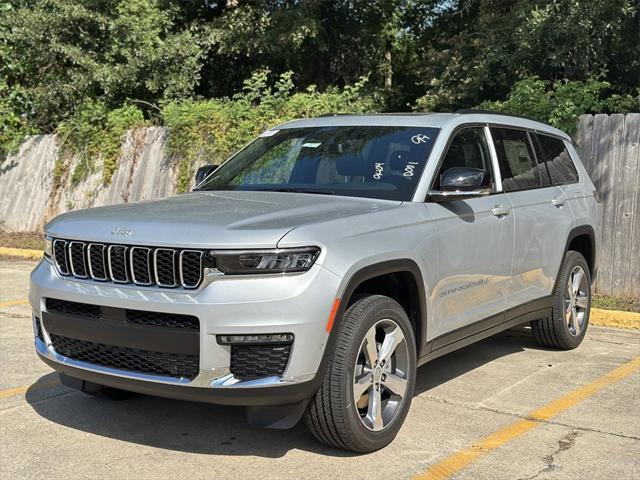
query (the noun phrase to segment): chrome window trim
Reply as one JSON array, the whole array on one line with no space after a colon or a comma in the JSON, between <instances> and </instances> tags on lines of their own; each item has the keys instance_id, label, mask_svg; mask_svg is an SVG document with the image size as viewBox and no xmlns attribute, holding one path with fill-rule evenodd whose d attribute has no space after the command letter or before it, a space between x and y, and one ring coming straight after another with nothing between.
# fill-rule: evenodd
<instances>
[{"instance_id":1,"label":"chrome window trim","mask_svg":"<svg viewBox=\"0 0 640 480\"><path fill-rule=\"evenodd\" d=\"M115 283L122 284L130 283L129 275L127 271L126 265L127 251L127 247L124 245L113 244L115 245L109 245L107 253L108 258L108 262L109 274L111 281ZM125 249L124 253L125 271L126 280L124 281L120 280L116 280L113 276L112 268L111 251L113 247L120 247Z\"/></svg>"},{"instance_id":2,"label":"chrome window trim","mask_svg":"<svg viewBox=\"0 0 640 480\"><path fill-rule=\"evenodd\" d=\"M53 239L53 256L54 262L56 269L60 275L66 276L70 276L71 274L69 267L67 248L67 241L62 239ZM60 263L56 253L56 245L59 241L63 244L63 248L65 252L64 265L66 272L65 274L60 268Z\"/></svg>"},{"instance_id":3,"label":"chrome window trim","mask_svg":"<svg viewBox=\"0 0 640 480\"><path fill-rule=\"evenodd\" d=\"M87 262L89 269L89 274L91 279L99 281L108 281L107 272L107 266L104 257L104 253L105 245L100 243L89 243L87 247ZM102 263L105 274L103 278L96 276L93 272L91 257L91 247L100 247L101 251Z\"/></svg>"},{"instance_id":4,"label":"chrome window trim","mask_svg":"<svg viewBox=\"0 0 640 480\"><path fill-rule=\"evenodd\" d=\"M160 287L170 288L174 288L178 286L176 282L177 278L175 266L175 258L176 250L169 248L157 248L154 252L154 259L153 263L154 267L154 272L156 280L156 284ZM172 256L173 269L173 284L165 284L160 282L158 274L157 260L157 256L159 251L164 251L171 252Z\"/></svg>"},{"instance_id":5,"label":"chrome window trim","mask_svg":"<svg viewBox=\"0 0 640 480\"><path fill-rule=\"evenodd\" d=\"M204 252L200 250L195 250L185 249L180 252L178 261L179 267L179 272L180 284L183 288L188 289L195 289L201 284L203 275L203 262ZM186 252L191 252L199 254L199 274L198 281L193 285L186 285L184 281L183 268L183 254Z\"/></svg>"},{"instance_id":6,"label":"chrome window trim","mask_svg":"<svg viewBox=\"0 0 640 480\"><path fill-rule=\"evenodd\" d=\"M150 253L152 249L148 247L141 247L135 246L129 248L129 260L131 272L131 279L134 284L142 286L150 286L154 284L153 277L153 273L151 268ZM149 282L143 282L137 281L135 275L135 271L133 259L133 254L135 250L146 250L147 254L146 265L147 263L147 271L149 278Z\"/></svg>"},{"instance_id":7,"label":"chrome window trim","mask_svg":"<svg viewBox=\"0 0 640 480\"><path fill-rule=\"evenodd\" d=\"M79 241L69 241L67 248L67 256L69 260L70 269L73 276L78 278L83 279L89 278L86 272L87 268L86 261L85 242ZM77 273L74 266L73 255L72 249L74 244L77 244L81 246L82 257L83 265L85 270L85 274L81 275Z\"/></svg>"}]
</instances>

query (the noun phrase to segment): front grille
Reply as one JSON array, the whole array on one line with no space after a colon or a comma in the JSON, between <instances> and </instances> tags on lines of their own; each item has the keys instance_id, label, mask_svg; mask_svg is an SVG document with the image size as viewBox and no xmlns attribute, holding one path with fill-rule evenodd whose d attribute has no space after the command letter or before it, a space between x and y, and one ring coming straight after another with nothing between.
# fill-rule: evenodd
<instances>
[{"instance_id":1,"label":"front grille","mask_svg":"<svg viewBox=\"0 0 640 480\"><path fill-rule=\"evenodd\" d=\"M244 380L248 380L270 376L282 376L286 368L288 362L292 344L249 345L243 345L240 344L231 346L231 354L230 371L237 379Z\"/></svg>"},{"instance_id":2,"label":"front grille","mask_svg":"<svg viewBox=\"0 0 640 480\"><path fill-rule=\"evenodd\" d=\"M203 280L203 268L204 252L200 250L131 246L55 239L53 243L53 257L56 268L61 275L79 278L90 278L97 281L106 281L122 284L134 284L140 286L156 286L164 288L181 287L187 289L197 288Z\"/></svg>"},{"instance_id":3,"label":"front grille","mask_svg":"<svg viewBox=\"0 0 640 480\"><path fill-rule=\"evenodd\" d=\"M199 369L199 360L197 355L189 355L170 353L156 352L115 346L74 339L54 334L50 334L54 350L59 354L75 360L112 368L153 375L176 377L182 377L192 380L197 376Z\"/></svg>"},{"instance_id":4,"label":"front grille","mask_svg":"<svg viewBox=\"0 0 640 480\"><path fill-rule=\"evenodd\" d=\"M93 305L51 298L47 298L46 301L47 312L79 316L87 318L101 319L105 318L112 321L120 321L124 323L149 326L153 327L174 328L178 329L199 331L199 321L197 317L189 315L116 308L109 308L110 314L103 315L103 307L97 305Z\"/></svg>"},{"instance_id":5,"label":"front grille","mask_svg":"<svg viewBox=\"0 0 640 480\"><path fill-rule=\"evenodd\" d=\"M77 316L92 318L101 318L101 310L100 306L76 302L73 302L50 298L46 298L46 305L47 311Z\"/></svg>"}]
</instances>

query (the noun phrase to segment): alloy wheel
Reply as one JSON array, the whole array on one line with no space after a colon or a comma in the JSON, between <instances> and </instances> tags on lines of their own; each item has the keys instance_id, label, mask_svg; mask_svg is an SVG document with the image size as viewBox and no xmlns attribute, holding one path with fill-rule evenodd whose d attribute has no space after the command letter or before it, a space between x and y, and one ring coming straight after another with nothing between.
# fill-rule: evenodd
<instances>
[{"instance_id":1,"label":"alloy wheel","mask_svg":"<svg viewBox=\"0 0 640 480\"><path fill-rule=\"evenodd\" d=\"M390 319L384 319L379 321L368 330L361 344L354 371L353 396L361 421L366 428L373 431L381 431L392 423L399 411L406 394L409 364L409 352L405 338L401 328L396 322Z\"/></svg>"},{"instance_id":2,"label":"alloy wheel","mask_svg":"<svg viewBox=\"0 0 640 480\"><path fill-rule=\"evenodd\" d=\"M570 334L574 336L579 336L584 326L589 300L589 291L586 274L582 266L575 266L572 270L568 278L565 296L565 318Z\"/></svg>"}]
</instances>

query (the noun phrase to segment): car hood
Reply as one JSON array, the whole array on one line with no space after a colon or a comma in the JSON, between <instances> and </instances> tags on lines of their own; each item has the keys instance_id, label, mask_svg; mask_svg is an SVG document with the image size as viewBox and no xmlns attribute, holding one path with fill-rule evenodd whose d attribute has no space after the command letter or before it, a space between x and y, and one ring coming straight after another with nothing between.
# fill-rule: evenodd
<instances>
[{"instance_id":1,"label":"car hood","mask_svg":"<svg viewBox=\"0 0 640 480\"><path fill-rule=\"evenodd\" d=\"M299 226L398 207L402 202L327 195L275 192L235 191L217 191L213 192L194 192L160 200L94 208L61 214L46 225L45 230L52 237L111 243L200 248L273 248L286 233Z\"/></svg>"}]
</instances>

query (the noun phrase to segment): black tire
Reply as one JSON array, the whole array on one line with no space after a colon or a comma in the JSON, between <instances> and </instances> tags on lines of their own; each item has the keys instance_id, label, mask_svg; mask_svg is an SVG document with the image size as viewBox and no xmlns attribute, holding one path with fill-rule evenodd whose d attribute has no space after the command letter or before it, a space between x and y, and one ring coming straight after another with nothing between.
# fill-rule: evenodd
<instances>
[{"instance_id":1,"label":"black tire","mask_svg":"<svg viewBox=\"0 0 640 480\"><path fill-rule=\"evenodd\" d=\"M416 351L415 338L411 324L404 309L393 299L380 295L367 295L359 298L347 309L337 331L335 346L326 370L322 385L310 403L305 414L305 419L309 429L318 440L330 446L362 453L371 452L386 446L394 439L402 425L410 407L415 385L416 367ZM361 419L361 415L354 400L354 373L358 359L362 358L360 349L366 334L376 326L387 319L401 329L404 339L399 345L406 344L407 349L402 351L405 356L406 389L391 421L379 431L368 429Z\"/></svg>"},{"instance_id":2,"label":"black tire","mask_svg":"<svg viewBox=\"0 0 640 480\"><path fill-rule=\"evenodd\" d=\"M534 336L538 343L546 347L568 350L577 348L585 337L588 325L591 303L591 282L589 266L581 253L574 251L568 251L566 255L554 293L552 316L530 322ZM582 317L580 332L572 331L566 318L567 304L566 294L572 272L578 268L582 269L585 278L585 286L583 290L586 295L586 308Z\"/></svg>"}]
</instances>

